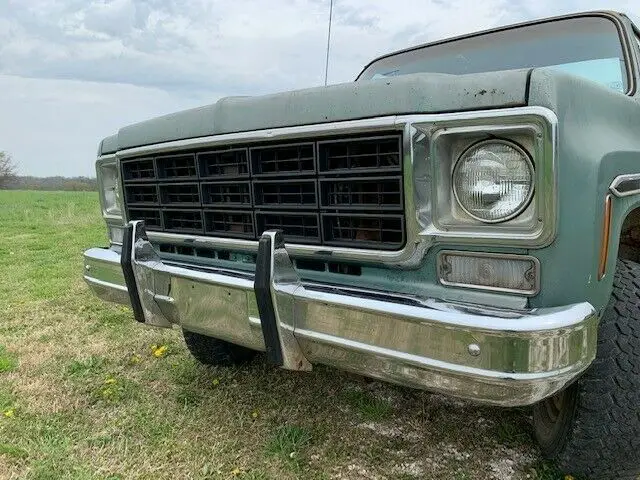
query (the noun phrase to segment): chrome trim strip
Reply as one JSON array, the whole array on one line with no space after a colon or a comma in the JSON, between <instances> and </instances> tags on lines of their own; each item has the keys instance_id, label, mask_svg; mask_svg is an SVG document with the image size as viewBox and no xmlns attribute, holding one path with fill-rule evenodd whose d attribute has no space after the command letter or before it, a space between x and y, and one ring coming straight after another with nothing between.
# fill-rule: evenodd
<instances>
[{"instance_id":1,"label":"chrome trim strip","mask_svg":"<svg viewBox=\"0 0 640 480\"><path fill-rule=\"evenodd\" d=\"M531 255L509 254L505 254L485 252L442 250L437 254L437 274L439 282L443 285L480 290L507 293L511 293L529 296L534 296L538 294L540 290L540 283L541 269L539 259ZM441 271L444 265L443 255L452 255L474 257L480 257L500 259L528 260L533 263L535 270L535 285L533 290L522 290L481 285L447 281L442 278Z\"/></svg>"},{"instance_id":2,"label":"chrome trim strip","mask_svg":"<svg viewBox=\"0 0 640 480\"><path fill-rule=\"evenodd\" d=\"M308 330L296 329L296 336L316 342L342 348L348 348L358 352L400 361L423 368L429 368L464 375L471 374L484 377L510 381L539 380L569 373L574 369L570 366L552 372L512 374L477 368L459 366L440 361L427 358L421 356L403 353L395 350L345 339L331 335Z\"/></svg>"},{"instance_id":3,"label":"chrome trim strip","mask_svg":"<svg viewBox=\"0 0 640 480\"><path fill-rule=\"evenodd\" d=\"M617 176L610 185L609 190L617 197L621 198L633 195L640 194L640 172L635 174L626 174Z\"/></svg>"},{"instance_id":4,"label":"chrome trim strip","mask_svg":"<svg viewBox=\"0 0 640 480\"><path fill-rule=\"evenodd\" d=\"M403 154L404 198L407 240L403 248L395 251L291 244L286 244L286 248L292 256L354 261L396 267L410 268L419 266L427 250L437 242L476 242L479 238L485 243L491 243L502 246L541 247L550 243L555 235L556 209L555 146L557 118L550 110L540 107L518 107L492 110L435 114L423 114L388 116L366 119L216 135L124 149L113 155L102 156L98 161L116 158L120 175L119 161L135 156L225 145L244 144L254 142L291 140L311 136L318 138L332 135L397 130L403 131ZM500 128L500 119L524 116L539 116L549 125L550 135L542 149L544 160L552 162L552 178L546 178L548 193L543 202L546 208L541 213L544 217L544 239L511 232L496 231L450 232L434 227L424 229L418 221L417 207L415 191L413 137L416 132L414 124L421 123L421 132L428 123L441 128L446 122L465 121L489 130ZM257 241L227 238L175 234L163 232L147 232L153 242L164 242L182 245L195 245L207 248L257 252ZM129 221L124 211L124 222Z\"/></svg>"},{"instance_id":5,"label":"chrome trim strip","mask_svg":"<svg viewBox=\"0 0 640 480\"><path fill-rule=\"evenodd\" d=\"M98 287L109 288L116 290L123 293L127 293L127 289L126 286L122 285L113 284L113 283L94 278L88 275L84 275L83 278L88 284L93 285Z\"/></svg>"}]
</instances>

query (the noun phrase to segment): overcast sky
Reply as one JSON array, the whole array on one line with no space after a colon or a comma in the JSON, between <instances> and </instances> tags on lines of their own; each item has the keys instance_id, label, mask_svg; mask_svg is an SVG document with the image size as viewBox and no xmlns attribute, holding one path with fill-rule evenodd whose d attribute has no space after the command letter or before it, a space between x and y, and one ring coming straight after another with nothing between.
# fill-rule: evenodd
<instances>
[{"instance_id":1,"label":"overcast sky","mask_svg":"<svg viewBox=\"0 0 640 480\"><path fill-rule=\"evenodd\" d=\"M323 84L329 0L0 0L0 149L12 154L22 174L37 175L93 176L97 144L101 138L116 132L119 127L161 114L205 104L227 95L257 95ZM525 20L582 10L604 8L615 9L640 16L640 0L335 0L329 75L329 83L350 82L368 60L387 51L453 35Z\"/></svg>"}]
</instances>

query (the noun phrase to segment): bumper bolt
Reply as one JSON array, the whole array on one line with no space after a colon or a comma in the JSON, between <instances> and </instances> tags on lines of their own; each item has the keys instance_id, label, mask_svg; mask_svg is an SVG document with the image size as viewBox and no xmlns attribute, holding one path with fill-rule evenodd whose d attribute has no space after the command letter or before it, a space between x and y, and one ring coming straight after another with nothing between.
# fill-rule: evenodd
<instances>
[{"instance_id":1,"label":"bumper bolt","mask_svg":"<svg viewBox=\"0 0 640 480\"><path fill-rule=\"evenodd\" d=\"M468 347L468 351L470 355L475 356L479 356L481 352L480 346L476 344L469 344Z\"/></svg>"}]
</instances>

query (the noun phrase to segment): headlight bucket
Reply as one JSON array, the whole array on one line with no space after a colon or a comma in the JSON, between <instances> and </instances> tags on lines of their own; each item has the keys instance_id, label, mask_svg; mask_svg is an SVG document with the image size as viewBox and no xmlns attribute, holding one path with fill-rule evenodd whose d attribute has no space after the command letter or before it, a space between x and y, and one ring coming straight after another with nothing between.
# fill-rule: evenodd
<instances>
[{"instance_id":1,"label":"headlight bucket","mask_svg":"<svg viewBox=\"0 0 640 480\"><path fill-rule=\"evenodd\" d=\"M532 161L526 151L518 145L507 140L493 139L478 142L472 145L460 155L454 166L452 182L453 194L460 207L471 217L485 223L500 223L516 217L527 207L534 193L534 169Z\"/></svg>"}]
</instances>

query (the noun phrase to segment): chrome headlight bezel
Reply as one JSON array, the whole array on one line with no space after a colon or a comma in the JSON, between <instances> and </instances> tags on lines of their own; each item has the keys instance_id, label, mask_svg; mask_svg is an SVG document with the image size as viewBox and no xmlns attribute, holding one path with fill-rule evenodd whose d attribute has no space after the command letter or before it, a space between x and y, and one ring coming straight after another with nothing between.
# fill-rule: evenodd
<instances>
[{"instance_id":1,"label":"chrome headlight bezel","mask_svg":"<svg viewBox=\"0 0 640 480\"><path fill-rule=\"evenodd\" d=\"M123 191L122 183L120 178L118 164L114 155L98 157L96 164L96 174L102 215L107 225L107 231L111 245L118 245L122 243L122 233L121 229L124 224Z\"/></svg>"},{"instance_id":2,"label":"chrome headlight bezel","mask_svg":"<svg viewBox=\"0 0 640 480\"><path fill-rule=\"evenodd\" d=\"M540 107L519 107L517 108L477 112L462 112L455 114L445 114L431 121L412 123L411 142L413 187L417 221L421 229L418 235L434 243L478 244L513 247L541 248L550 244L555 237L557 230L557 182L556 178L557 148L557 118L551 110ZM497 139L515 143L526 152L534 167L534 192L529 202L516 216L499 222L488 223L473 217L461 207L455 197L452 186L454 168L457 160L469 147L482 141Z\"/></svg>"},{"instance_id":3,"label":"chrome headlight bezel","mask_svg":"<svg viewBox=\"0 0 640 480\"><path fill-rule=\"evenodd\" d=\"M507 139L497 138L482 140L468 146L456 160L453 166L452 178L451 183L454 197L461 209L472 218L481 222L491 224L496 224L508 221L518 216L527 208L533 197L535 190L535 169L529 153L523 148L516 143ZM456 178L462 165L468 158L469 153L476 149L490 144L500 144L508 146L520 154L520 156L529 172L530 178L530 184L528 193L514 210L505 215L494 219L484 218L471 212L461 197L456 186Z\"/></svg>"},{"instance_id":4,"label":"chrome headlight bezel","mask_svg":"<svg viewBox=\"0 0 640 480\"><path fill-rule=\"evenodd\" d=\"M96 163L97 180L100 196L101 205L104 218L122 219L123 208L122 203L122 188L119 176L117 164L115 158L109 158L105 159L99 159Z\"/></svg>"}]
</instances>

